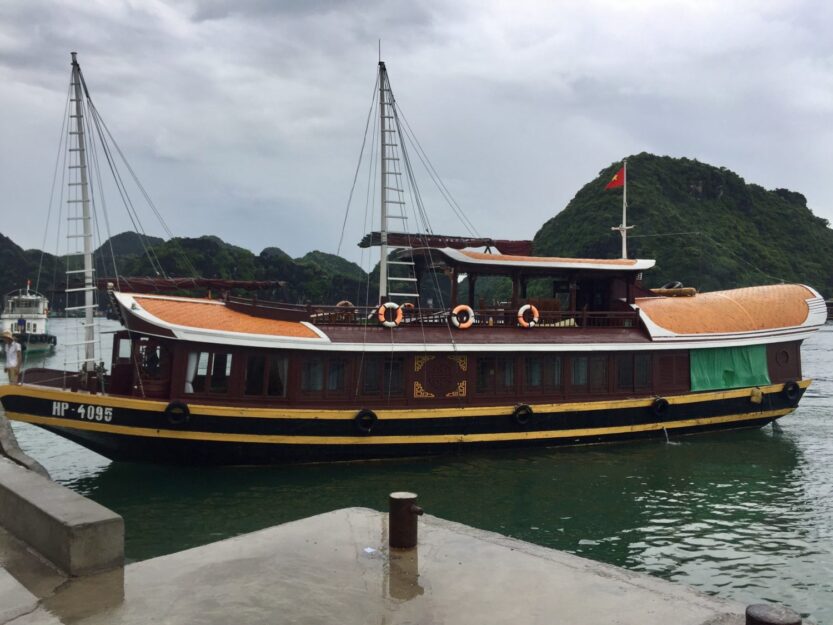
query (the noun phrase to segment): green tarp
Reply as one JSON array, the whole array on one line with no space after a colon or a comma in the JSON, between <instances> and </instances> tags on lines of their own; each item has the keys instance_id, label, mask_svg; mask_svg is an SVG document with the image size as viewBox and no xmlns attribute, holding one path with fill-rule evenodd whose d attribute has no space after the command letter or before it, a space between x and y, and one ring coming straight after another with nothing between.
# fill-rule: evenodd
<instances>
[{"instance_id":1,"label":"green tarp","mask_svg":"<svg viewBox=\"0 0 833 625\"><path fill-rule=\"evenodd\" d=\"M770 384L765 345L757 345L748 347L732 347L701 349L695 349L690 352L691 391L719 390L766 385Z\"/></svg>"}]
</instances>

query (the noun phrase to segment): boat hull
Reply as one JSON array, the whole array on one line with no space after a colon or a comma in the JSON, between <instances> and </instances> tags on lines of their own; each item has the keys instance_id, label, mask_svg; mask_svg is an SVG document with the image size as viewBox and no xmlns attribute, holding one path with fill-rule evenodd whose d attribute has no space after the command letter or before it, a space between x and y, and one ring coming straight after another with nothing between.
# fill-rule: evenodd
<instances>
[{"instance_id":1,"label":"boat hull","mask_svg":"<svg viewBox=\"0 0 833 625\"><path fill-rule=\"evenodd\" d=\"M411 410L365 410L254 409L191 404L183 413L183 404L138 400L126 397L95 395L26 385L0 387L2 402L8 418L38 425L115 460L178 464L212 464L243 465L355 460L457 453L467 450L543 447L591 444L689 434L735 428L760 427L793 411L810 380L799 381L797 392L780 383L761 388L762 396L748 389L617 400L528 405L529 410L519 410L517 405Z\"/></svg>"}]
</instances>

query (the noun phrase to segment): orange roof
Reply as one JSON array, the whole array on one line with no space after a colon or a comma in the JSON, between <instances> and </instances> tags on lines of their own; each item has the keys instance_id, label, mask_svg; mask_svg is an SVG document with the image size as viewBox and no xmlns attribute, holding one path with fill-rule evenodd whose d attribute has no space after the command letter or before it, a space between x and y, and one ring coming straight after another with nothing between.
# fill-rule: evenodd
<instances>
[{"instance_id":1,"label":"orange roof","mask_svg":"<svg viewBox=\"0 0 833 625\"><path fill-rule=\"evenodd\" d=\"M574 258L548 257L519 256L511 255L499 255L465 250L461 250L460 253L474 260L484 260L495 263L506 262L525 262L548 263L571 263L597 265L613 265L632 266L636 264L638 260L632 259L596 259Z\"/></svg>"},{"instance_id":2,"label":"orange roof","mask_svg":"<svg viewBox=\"0 0 833 625\"><path fill-rule=\"evenodd\" d=\"M699 294L693 297L671 297L637 298L636 303L645 314L656 324L672 332L683 334L742 332L799 326L808 318L809 310L806 300L815 296L807 287L795 284L751 287Z\"/></svg>"},{"instance_id":3,"label":"orange roof","mask_svg":"<svg viewBox=\"0 0 833 625\"><path fill-rule=\"evenodd\" d=\"M166 323L183 326L225 332L244 333L302 338L320 338L313 330L298 322L283 321L251 316L228 308L223 304L209 300L188 300L134 296L134 300L148 312Z\"/></svg>"}]
</instances>

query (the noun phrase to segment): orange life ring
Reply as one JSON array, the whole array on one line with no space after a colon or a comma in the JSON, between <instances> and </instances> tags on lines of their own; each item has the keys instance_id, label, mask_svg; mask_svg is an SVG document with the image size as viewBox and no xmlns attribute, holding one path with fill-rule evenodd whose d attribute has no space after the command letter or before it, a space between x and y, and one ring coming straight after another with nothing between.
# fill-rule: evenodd
<instances>
[{"instance_id":1,"label":"orange life ring","mask_svg":"<svg viewBox=\"0 0 833 625\"><path fill-rule=\"evenodd\" d=\"M524 328L530 328L536 326L539 320L539 310L533 305L529 304L525 304L518 310L517 319L520 326ZM527 312L531 313L531 319L527 322L526 316Z\"/></svg>"},{"instance_id":2,"label":"orange life ring","mask_svg":"<svg viewBox=\"0 0 833 625\"><path fill-rule=\"evenodd\" d=\"M379 322L384 326L390 328L398 326L403 321L403 312L399 305L394 302L386 302L377 309L377 317ZM393 319L388 319L389 311L393 311Z\"/></svg>"},{"instance_id":3,"label":"orange life ring","mask_svg":"<svg viewBox=\"0 0 833 625\"><path fill-rule=\"evenodd\" d=\"M451 315L451 321L454 326L459 329L466 329L472 326L475 320L475 315L473 309L469 306L464 304L460 304L453 309Z\"/></svg>"}]
</instances>

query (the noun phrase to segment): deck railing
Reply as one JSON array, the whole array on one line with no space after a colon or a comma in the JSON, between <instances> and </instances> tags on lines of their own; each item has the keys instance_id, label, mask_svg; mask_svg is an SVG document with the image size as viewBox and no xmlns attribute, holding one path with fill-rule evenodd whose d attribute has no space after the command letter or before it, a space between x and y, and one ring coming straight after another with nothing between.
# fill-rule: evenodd
<instances>
[{"instance_id":1,"label":"deck railing","mask_svg":"<svg viewBox=\"0 0 833 625\"><path fill-rule=\"evenodd\" d=\"M536 327L563 328L629 328L638 326L638 314L634 311L540 311ZM379 325L378 307L358 307L312 306L310 321L317 325ZM419 309L402 308L402 320L400 325L446 326L451 323L451 311L444 309ZM475 311L475 318L472 327L520 327L516 310L495 308Z\"/></svg>"},{"instance_id":2,"label":"deck railing","mask_svg":"<svg viewBox=\"0 0 833 625\"><path fill-rule=\"evenodd\" d=\"M317 325L362 326L380 326L379 307L344 305L302 305L229 297L226 305L235 310L257 316L290 321L308 321ZM541 310L536 326L554 328L629 328L638 326L638 314L634 311L563 311ZM402 305L399 310L403 313L400 325L445 326L451 324L451 312L447 309L419 308ZM520 327L516 310L509 307L475 310L473 327ZM389 318L394 318L396 313L389 313Z\"/></svg>"}]
</instances>

